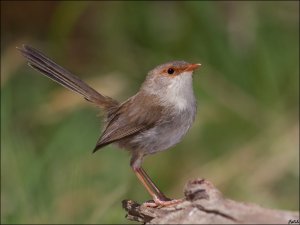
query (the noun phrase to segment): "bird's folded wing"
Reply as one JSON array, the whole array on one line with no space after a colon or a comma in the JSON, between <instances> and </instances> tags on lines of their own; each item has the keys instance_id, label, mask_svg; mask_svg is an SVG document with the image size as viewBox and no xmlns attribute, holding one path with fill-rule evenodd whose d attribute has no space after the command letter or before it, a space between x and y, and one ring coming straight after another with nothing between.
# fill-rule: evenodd
<instances>
[{"instance_id":1,"label":"bird's folded wing","mask_svg":"<svg viewBox=\"0 0 300 225\"><path fill-rule=\"evenodd\" d=\"M163 107L155 102L155 97L149 96L145 96L142 94L137 94L121 105L113 115L111 118L108 118L108 122L104 130L95 147L94 152L103 147L109 144L130 136L135 135L150 128L154 126L157 121L161 118Z\"/></svg>"}]
</instances>

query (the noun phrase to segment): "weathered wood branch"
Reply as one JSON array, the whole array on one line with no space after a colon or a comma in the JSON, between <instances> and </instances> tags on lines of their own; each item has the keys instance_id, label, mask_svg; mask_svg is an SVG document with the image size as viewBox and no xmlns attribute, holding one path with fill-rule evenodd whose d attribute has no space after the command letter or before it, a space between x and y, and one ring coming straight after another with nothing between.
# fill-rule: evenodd
<instances>
[{"instance_id":1,"label":"weathered wood branch","mask_svg":"<svg viewBox=\"0 0 300 225\"><path fill-rule=\"evenodd\" d=\"M185 198L182 203L172 206L157 208L152 208L141 205L131 200L123 200L123 207L127 212L126 218L130 220L148 224L247 224L251 223L264 224L293 224L299 223L299 213L295 212L278 210L264 208L256 204L239 202L224 198L220 192L209 181L203 179L199 179L188 182L184 190Z\"/></svg>"}]
</instances>

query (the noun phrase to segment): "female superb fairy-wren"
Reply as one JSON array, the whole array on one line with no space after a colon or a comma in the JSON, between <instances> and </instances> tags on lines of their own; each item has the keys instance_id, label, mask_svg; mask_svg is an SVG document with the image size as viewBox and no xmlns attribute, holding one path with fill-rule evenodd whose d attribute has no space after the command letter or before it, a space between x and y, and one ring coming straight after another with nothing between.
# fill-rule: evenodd
<instances>
[{"instance_id":1,"label":"female superb fairy-wren","mask_svg":"<svg viewBox=\"0 0 300 225\"><path fill-rule=\"evenodd\" d=\"M65 87L75 92L80 94L88 101L94 104L105 111L104 129L94 148L94 152L111 143L128 150L131 154L131 159L130 164L134 172L145 187L154 200L144 204L151 207L171 205L181 201L167 198L156 186L141 166L144 157L167 149L180 142L183 137L191 126L195 118L196 112L196 102L193 91L192 82L192 75L194 70L198 68L201 64L193 64L182 61L175 61L166 63L158 66L149 72L139 91L133 96L122 103L99 93L77 77L51 60L39 51L27 45L23 45L19 50L28 61L28 65Z\"/></svg>"}]
</instances>

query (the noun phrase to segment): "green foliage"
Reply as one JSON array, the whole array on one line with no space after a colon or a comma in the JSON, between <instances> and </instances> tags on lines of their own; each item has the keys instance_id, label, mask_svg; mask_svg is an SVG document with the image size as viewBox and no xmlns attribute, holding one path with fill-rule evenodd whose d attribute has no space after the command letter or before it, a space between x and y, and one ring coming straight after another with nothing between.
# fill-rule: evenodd
<instances>
[{"instance_id":1,"label":"green foliage","mask_svg":"<svg viewBox=\"0 0 300 225\"><path fill-rule=\"evenodd\" d=\"M80 98L26 67L15 47L25 43L40 49L60 64L73 71L102 93L109 95L121 101L134 94L150 69L159 64L176 59L203 64L194 76L194 87L199 109L194 126L182 142L170 150L147 158L143 166L169 197L181 197L183 186L189 178L202 177L209 179L228 197L238 200L258 203L264 207L299 210L299 125L298 121L299 107L299 2L221 2L217 1L151 2L144 1L80 2L7 2L1 2L1 186L1 223L126 223L120 201L129 198L141 202L150 198L133 174L129 166L129 154L111 145L95 154L91 152L100 133L101 124L96 116L97 110Z\"/></svg>"}]
</instances>

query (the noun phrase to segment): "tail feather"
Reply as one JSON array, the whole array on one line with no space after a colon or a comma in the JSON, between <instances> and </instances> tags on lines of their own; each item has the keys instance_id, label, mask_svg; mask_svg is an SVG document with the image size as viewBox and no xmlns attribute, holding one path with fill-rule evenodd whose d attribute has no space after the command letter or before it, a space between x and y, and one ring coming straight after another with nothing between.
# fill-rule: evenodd
<instances>
[{"instance_id":1,"label":"tail feather","mask_svg":"<svg viewBox=\"0 0 300 225\"><path fill-rule=\"evenodd\" d=\"M111 98L106 96L102 95L88 85L70 72L57 64L43 54L39 51L24 44L22 48L18 48L22 54L28 61L28 65L40 72L54 81L67 88L77 93L82 95L87 100L95 104L100 107L108 110L118 105L118 102Z\"/></svg>"}]
</instances>

